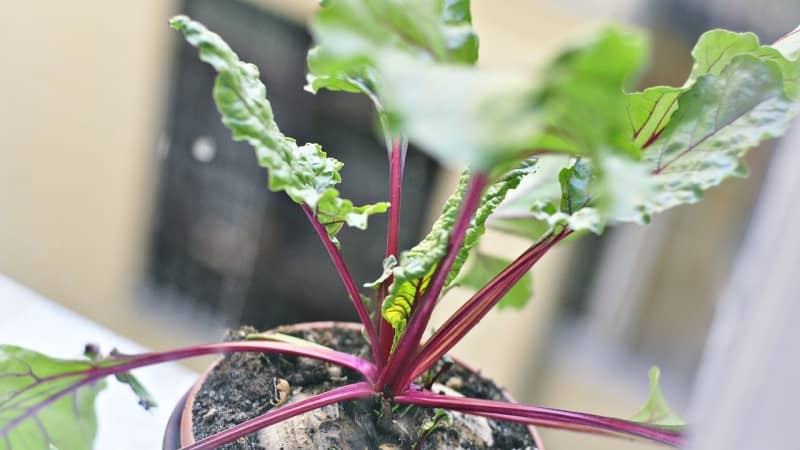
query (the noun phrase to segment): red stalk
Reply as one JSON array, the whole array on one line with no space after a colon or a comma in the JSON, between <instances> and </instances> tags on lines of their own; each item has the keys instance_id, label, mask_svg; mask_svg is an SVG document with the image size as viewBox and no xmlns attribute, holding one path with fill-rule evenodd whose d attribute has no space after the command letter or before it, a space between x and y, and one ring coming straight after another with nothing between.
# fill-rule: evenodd
<instances>
[{"instance_id":1,"label":"red stalk","mask_svg":"<svg viewBox=\"0 0 800 450\"><path fill-rule=\"evenodd\" d=\"M428 392L408 392L394 397L395 402L402 404L412 404L425 407L434 407L460 411L478 415L489 415L494 418L547 427L562 428L586 432L596 432L602 434L622 434L674 446L685 444L680 432L666 429L661 427L619 419L578 412L535 406L529 406L500 401L458 397L435 394Z\"/></svg>"},{"instance_id":2,"label":"red stalk","mask_svg":"<svg viewBox=\"0 0 800 450\"><path fill-rule=\"evenodd\" d=\"M407 327L399 342L396 350L390 356L386 365L380 373L376 387L381 390L388 384L392 392L397 391L399 378L404 374L401 369L416 352L425 329L429 321L436 302L459 251L469 225L474 214L480 203L482 193L488 182L488 178L485 174L477 173L472 175L452 231L447 252L438 265L424 295L416 301Z\"/></svg>"},{"instance_id":3,"label":"red stalk","mask_svg":"<svg viewBox=\"0 0 800 450\"><path fill-rule=\"evenodd\" d=\"M385 255L386 259L392 255L398 257L399 245L400 217L404 163L406 151L400 138L395 137L392 141L389 157L390 181L390 205L387 232L387 239ZM380 345L375 352L380 354L379 365L388 358L394 338L394 329L383 317L381 313L383 301L394 278L390 277L379 285L375 311Z\"/></svg>"},{"instance_id":4,"label":"red stalk","mask_svg":"<svg viewBox=\"0 0 800 450\"><path fill-rule=\"evenodd\" d=\"M339 250L329 237L326 229L319 221L315 215L306 204L302 204L301 207L308 218L312 226L319 236L335 267L355 308L360 320L366 331L372 349L377 349L379 340L375 329L357 286ZM377 364L382 365L380 353L373 351Z\"/></svg>"},{"instance_id":5,"label":"red stalk","mask_svg":"<svg viewBox=\"0 0 800 450\"><path fill-rule=\"evenodd\" d=\"M273 424L289 419L303 413L335 403L368 397L375 393L366 382L359 382L334 389L284 406L236 425L226 430L200 440L181 449L182 450L211 450Z\"/></svg>"},{"instance_id":6,"label":"red stalk","mask_svg":"<svg viewBox=\"0 0 800 450\"><path fill-rule=\"evenodd\" d=\"M108 376L126 372L138 368L170 361L212 354L247 352L276 353L296 356L304 356L332 363L355 370L363 375L368 381L366 385L372 384L377 373L376 367L370 362L355 356L330 349L293 344L256 341L242 341L194 346L162 352L155 352L136 355L126 355L109 360L97 362L95 366L85 370L61 373L49 376L37 378L35 382L15 392L0 402L0 409L22 406L12 403L25 393L49 382L67 378L83 377L73 384L53 393L47 398L29 407L25 413L7 423L0 428L1 437L17 426L49 405L81 387Z\"/></svg>"},{"instance_id":7,"label":"red stalk","mask_svg":"<svg viewBox=\"0 0 800 450\"><path fill-rule=\"evenodd\" d=\"M418 354L400 379L399 386L406 386L420 375L431 367L481 321L485 316L521 278L525 275L542 256L559 241L569 235L571 231L565 230L555 236L549 235L528 249L459 308L436 332L424 345Z\"/></svg>"}]
</instances>

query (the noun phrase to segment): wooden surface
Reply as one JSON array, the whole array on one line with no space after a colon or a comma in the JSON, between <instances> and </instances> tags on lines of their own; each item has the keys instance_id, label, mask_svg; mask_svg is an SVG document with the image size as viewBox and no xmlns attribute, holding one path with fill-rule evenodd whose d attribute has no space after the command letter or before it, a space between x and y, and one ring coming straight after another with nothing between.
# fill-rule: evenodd
<instances>
[{"instance_id":1,"label":"wooden surface","mask_svg":"<svg viewBox=\"0 0 800 450\"><path fill-rule=\"evenodd\" d=\"M695 428L688 450L764 449L775 450L791 450L800 448L797 432L797 406L800 402L798 383L800 379L800 328L796 325L800 312L800 298L797 288L800 275L800 180L796 172L800 165L800 128L796 122L794 129L781 143L771 163L754 215L727 285L721 296L715 320L710 333L693 400L694 404L690 421Z\"/></svg>"}]
</instances>

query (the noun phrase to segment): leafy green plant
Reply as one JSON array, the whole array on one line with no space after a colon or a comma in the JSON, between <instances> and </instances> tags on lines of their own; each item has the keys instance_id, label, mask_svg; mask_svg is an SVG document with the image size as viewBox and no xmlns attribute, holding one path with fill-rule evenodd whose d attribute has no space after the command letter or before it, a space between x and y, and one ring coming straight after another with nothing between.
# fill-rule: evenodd
<instances>
[{"instance_id":1,"label":"leafy green plant","mask_svg":"<svg viewBox=\"0 0 800 450\"><path fill-rule=\"evenodd\" d=\"M143 366L212 353L259 352L305 356L341 365L362 374L363 380L273 410L190 445L186 449L211 449L264 427L334 402L378 396L393 406L407 404L458 411L494 419L615 436L631 436L676 446L683 442L683 424L668 408L658 385L658 370L651 371L652 393L644 409L629 420L513 403L439 395L414 381L422 378L497 304L520 307L530 296L529 271L548 251L570 235L583 232L601 233L606 225L622 222L648 223L652 215L676 206L699 201L704 191L731 177L744 175L743 153L761 142L781 135L800 108L800 31L794 31L772 45L761 45L754 34L712 30L701 37L692 53L695 62L687 81L680 87L658 86L632 92L647 60L647 40L637 31L612 27L554 57L533 83L531 74L495 72L477 69L478 39L473 31L468 0L325 0L312 25L316 46L308 52L308 91L326 89L365 94L373 101L386 139L389 168L390 201L357 206L337 192L342 164L313 144L300 145L280 132L256 67L241 61L220 37L184 15L170 22L218 73L212 92L223 120L235 138L252 144L259 163L269 171L269 189L285 192L303 210L331 258L362 323L373 357L365 359L287 337L206 345L142 355L101 354L92 348L86 360L60 360L18 347L0 345L0 449L35 448L90 449L95 433L94 399L109 374L130 385L144 406L153 402L129 371ZM448 166L467 169L428 235L416 247L400 252L398 241L404 157L409 139ZM344 225L365 229L370 215L389 212L383 276L366 285L376 301L367 303L341 254L337 234ZM532 243L509 263L473 251L487 226L528 237ZM458 284L477 291L431 337L422 340L433 310L448 287Z\"/></svg>"}]
</instances>

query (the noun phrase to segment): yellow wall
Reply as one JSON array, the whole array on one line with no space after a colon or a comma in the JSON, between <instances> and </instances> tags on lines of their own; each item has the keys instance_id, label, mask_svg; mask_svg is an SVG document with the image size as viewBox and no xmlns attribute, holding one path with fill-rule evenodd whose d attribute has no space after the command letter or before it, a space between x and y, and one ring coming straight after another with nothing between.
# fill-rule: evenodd
<instances>
[{"instance_id":1,"label":"yellow wall","mask_svg":"<svg viewBox=\"0 0 800 450\"><path fill-rule=\"evenodd\" d=\"M169 31L166 24L173 2L161 0L114 1L88 0L73 2L29 1L4 6L6 18L0 30L0 100L0 272L86 315L125 333L148 327L130 310L131 284L136 278L144 247L154 175L153 149L164 94Z\"/></svg>"}]
</instances>

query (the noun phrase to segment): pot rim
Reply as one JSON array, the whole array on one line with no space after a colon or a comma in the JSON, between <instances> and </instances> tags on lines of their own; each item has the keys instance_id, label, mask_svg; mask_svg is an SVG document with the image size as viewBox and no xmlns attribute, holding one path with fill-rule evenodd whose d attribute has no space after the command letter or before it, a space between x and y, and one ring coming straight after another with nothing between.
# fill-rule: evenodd
<instances>
[{"instance_id":1,"label":"pot rim","mask_svg":"<svg viewBox=\"0 0 800 450\"><path fill-rule=\"evenodd\" d=\"M176 424L179 428L180 445L185 446L194 443L192 407L196 396L209 375L225 356L221 356L210 364L208 368L201 373L197 380L187 392L184 397L183 406L180 401L176 406L176 411L180 409L180 421ZM350 330L362 330L363 324L356 322L330 321L313 321L279 326L271 329L279 332L339 327ZM528 424L527 428L537 446L537 450L545 450L540 436L535 426ZM465 363L457 357L451 357L456 364L478 376L482 376L480 371ZM508 401L517 402L505 387L497 386Z\"/></svg>"}]
</instances>

